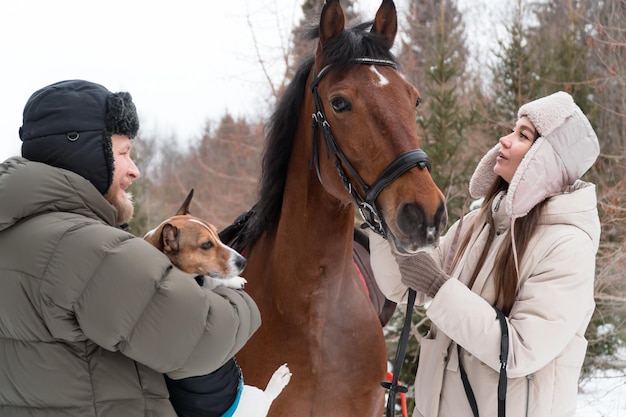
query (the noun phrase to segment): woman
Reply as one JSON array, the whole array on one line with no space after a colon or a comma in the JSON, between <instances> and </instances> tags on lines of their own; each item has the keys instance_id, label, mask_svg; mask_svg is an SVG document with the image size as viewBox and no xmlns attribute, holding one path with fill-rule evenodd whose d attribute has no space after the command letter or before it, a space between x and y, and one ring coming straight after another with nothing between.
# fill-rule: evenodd
<instances>
[{"instance_id":1,"label":"woman","mask_svg":"<svg viewBox=\"0 0 626 417\"><path fill-rule=\"evenodd\" d=\"M568 93L559 92L521 106L515 128L483 157L470 180L470 193L473 198L485 197L482 209L471 212L452 226L433 253L399 254L386 242L371 233L371 262L379 285L388 298L399 303L406 297L407 288L416 289L420 303L431 300L426 312L432 324L429 334L422 339L415 389L416 406L413 416L474 416L461 377L461 369L465 370L480 416L497 416L497 393L500 367L501 327L493 306L505 313L508 332L506 416L572 416L575 410L577 384L587 345L584 335L594 309L595 254L598 248L600 229L594 185L580 180L599 155L598 140L588 120Z\"/></svg>"}]
</instances>

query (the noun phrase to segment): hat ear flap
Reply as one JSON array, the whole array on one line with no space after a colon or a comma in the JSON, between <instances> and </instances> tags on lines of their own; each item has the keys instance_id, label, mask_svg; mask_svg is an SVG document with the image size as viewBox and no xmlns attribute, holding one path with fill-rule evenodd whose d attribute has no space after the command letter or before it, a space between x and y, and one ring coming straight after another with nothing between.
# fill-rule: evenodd
<instances>
[{"instance_id":1,"label":"hat ear flap","mask_svg":"<svg viewBox=\"0 0 626 417\"><path fill-rule=\"evenodd\" d=\"M131 139L135 137L139 129L139 121L136 108L129 93L125 92L111 93L107 98L107 106L105 122L107 131L111 134L127 135Z\"/></svg>"},{"instance_id":2,"label":"hat ear flap","mask_svg":"<svg viewBox=\"0 0 626 417\"><path fill-rule=\"evenodd\" d=\"M107 174L106 184L106 188L103 192L101 187L98 187L99 191L104 195L110 188L113 182L113 179L115 167L114 153L113 152L111 135L107 132L102 132L102 144L104 159L105 164L107 168L106 172Z\"/></svg>"},{"instance_id":3,"label":"hat ear flap","mask_svg":"<svg viewBox=\"0 0 626 417\"><path fill-rule=\"evenodd\" d=\"M501 145L498 143L485 154L477 166L470 180L469 187L470 194L472 198L478 198L485 197L490 188L498 177L493 171L500 148Z\"/></svg>"},{"instance_id":4,"label":"hat ear flap","mask_svg":"<svg viewBox=\"0 0 626 417\"><path fill-rule=\"evenodd\" d=\"M564 176L565 170L562 161L554 150L552 144L543 137L539 137L528 151L520 163L511 181L505 202L507 213L514 218L526 216L532 208L545 199L561 192L566 180Z\"/></svg>"}]
</instances>

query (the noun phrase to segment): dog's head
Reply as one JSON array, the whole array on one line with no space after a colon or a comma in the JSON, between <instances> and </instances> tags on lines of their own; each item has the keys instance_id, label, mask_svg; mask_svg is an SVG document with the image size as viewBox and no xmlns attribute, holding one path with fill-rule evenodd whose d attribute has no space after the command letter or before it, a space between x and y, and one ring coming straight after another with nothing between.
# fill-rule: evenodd
<instances>
[{"instance_id":1,"label":"dog's head","mask_svg":"<svg viewBox=\"0 0 626 417\"><path fill-rule=\"evenodd\" d=\"M148 242L167 255L175 266L184 271L190 273L225 279L237 276L242 272L246 264L245 258L221 241L216 228L208 222L190 215L188 207L193 195L192 189L184 203L175 215L162 223L155 229L147 233L143 238Z\"/></svg>"}]
</instances>

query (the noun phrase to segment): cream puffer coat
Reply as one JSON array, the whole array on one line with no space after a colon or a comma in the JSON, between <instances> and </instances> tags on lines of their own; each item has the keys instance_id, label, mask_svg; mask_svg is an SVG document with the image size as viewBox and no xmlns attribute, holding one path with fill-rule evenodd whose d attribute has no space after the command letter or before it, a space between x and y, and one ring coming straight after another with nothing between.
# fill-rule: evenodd
<instances>
[{"instance_id":1,"label":"cream puffer coat","mask_svg":"<svg viewBox=\"0 0 626 417\"><path fill-rule=\"evenodd\" d=\"M169 401L163 373L175 379L207 374L220 367L237 352L260 325L260 314L255 304L245 292L222 288L210 291L199 286L192 276L173 268L167 257L143 240L112 226L116 217L116 211L87 180L69 171L15 157L0 164L0 417L30 416L172 417L176 415Z\"/></svg>"},{"instance_id":2,"label":"cream puffer coat","mask_svg":"<svg viewBox=\"0 0 626 417\"><path fill-rule=\"evenodd\" d=\"M576 179L589 168L598 155L597 139L586 118L567 94L558 93L522 106L519 116L528 116L542 135L533 145L520 164L506 194L498 195L491 206L496 231L495 237L483 267L471 289L467 287L486 242L490 226L486 224L475 231L461 260L427 307L426 313L432 324L430 333L421 340L419 361L415 387L416 406L413 416L439 417L473 417L460 376L457 343L462 347L462 360L476 398L480 416L497 417L497 395L501 330L494 308L495 296L493 269L495 258L512 224L540 201L547 199L538 228L519 264L518 294L507 320L509 334L508 383L506 417L571 417L575 411L578 380L586 351L585 332L595 307L594 298L595 259L600 237L600 226L594 185ZM405 301L407 288L400 280L400 272L387 242L370 232L371 264L379 286L388 299L398 302ZM483 158L470 182L470 190L475 197L480 197L496 177L492 170L498 150L498 145ZM432 254L442 267L446 264L460 222L456 222ZM468 232L479 210L465 215L460 236ZM430 301L419 293L417 303Z\"/></svg>"},{"instance_id":3,"label":"cream puffer coat","mask_svg":"<svg viewBox=\"0 0 626 417\"><path fill-rule=\"evenodd\" d=\"M507 374L509 379L506 403L506 417L527 417L571 416L575 410L578 380L587 345L584 335L595 306L593 296L595 269L595 259L600 233L594 185L580 182L574 192L551 198L545 209L540 227L520 265L521 280L517 299L507 320L510 340ZM432 324L430 334L421 340L420 355L415 386L416 409L413 416L472 417L459 372L456 343L462 346L463 363L477 400L481 416L496 416L500 342L501 334L498 320L492 307L495 297L492 269L484 266L471 290L467 286L489 231L486 225L472 240L469 253L431 302L426 311ZM405 299L407 288L401 283L397 265L386 241L370 233L371 262L380 287L389 299L399 302ZM502 206L494 214L497 235L485 264L493 265L496 253L511 222ZM435 254L443 264L451 239L444 239ZM477 212L471 212L465 219L463 228L468 227ZM454 236L458 223L452 226L447 236Z\"/></svg>"}]
</instances>

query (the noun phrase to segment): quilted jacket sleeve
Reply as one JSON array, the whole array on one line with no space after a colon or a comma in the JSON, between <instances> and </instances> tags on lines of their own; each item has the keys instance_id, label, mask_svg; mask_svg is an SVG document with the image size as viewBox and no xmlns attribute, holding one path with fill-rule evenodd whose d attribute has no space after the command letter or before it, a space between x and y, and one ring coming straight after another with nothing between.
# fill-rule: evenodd
<instances>
[{"instance_id":1,"label":"quilted jacket sleeve","mask_svg":"<svg viewBox=\"0 0 626 417\"><path fill-rule=\"evenodd\" d=\"M221 288L211 291L198 286L193 277L173 267L166 256L143 240L110 227L93 225L68 232L60 243L58 253L50 263L47 287L43 289L49 327L54 330L55 310L71 308L77 325L84 336L106 349L119 352L159 372L167 373L173 379L209 374L219 368L239 350L260 325L260 314L253 300L243 291ZM68 257L73 251L81 256Z\"/></svg>"}]
</instances>

